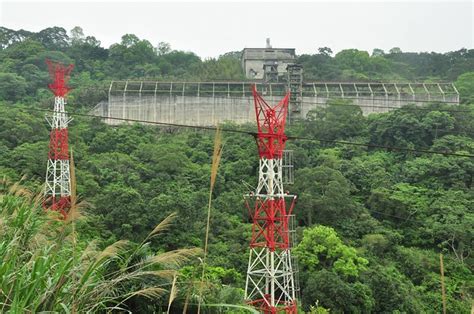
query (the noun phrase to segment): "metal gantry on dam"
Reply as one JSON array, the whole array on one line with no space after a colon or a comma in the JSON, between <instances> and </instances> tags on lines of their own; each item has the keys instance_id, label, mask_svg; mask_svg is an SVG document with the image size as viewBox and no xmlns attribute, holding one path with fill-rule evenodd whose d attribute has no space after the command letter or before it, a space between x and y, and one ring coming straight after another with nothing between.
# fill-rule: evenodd
<instances>
[{"instance_id":1,"label":"metal gantry on dam","mask_svg":"<svg viewBox=\"0 0 474 314\"><path fill-rule=\"evenodd\" d=\"M251 85L256 84L257 90L271 102L277 101L283 97L288 89L296 89L290 87L288 82L277 83L255 82L174 82L148 81L112 81L108 90L108 100L100 103L93 109L93 114L114 118L133 119L167 123L189 124L203 126L209 126L228 121L239 124L255 122ZM350 100L352 104L360 106L363 114L386 112L412 103L419 105L429 102L442 102L455 105L459 103L459 94L455 86L451 83L374 83L352 82L302 82L291 98L289 110L291 119L304 119L309 111L316 108L326 106L328 100L335 99L345 99ZM122 122L112 119L107 122L112 125Z\"/></svg>"}]
</instances>

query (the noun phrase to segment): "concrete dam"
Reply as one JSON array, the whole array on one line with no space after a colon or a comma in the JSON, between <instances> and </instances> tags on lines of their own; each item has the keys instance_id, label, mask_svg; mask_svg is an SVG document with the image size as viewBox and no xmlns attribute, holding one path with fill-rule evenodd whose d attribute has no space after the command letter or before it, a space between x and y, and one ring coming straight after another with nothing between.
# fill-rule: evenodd
<instances>
[{"instance_id":1,"label":"concrete dam","mask_svg":"<svg viewBox=\"0 0 474 314\"><path fill-rule=\"evenodd\" d=\"M92 114L112 118L141 120L145 121L202 126L214 126L220 123L228 121L238 124L249 123L255 123L255 115L252 95L250 88L251 84L256 84L258 90L269 104L274 104L281 100L289 88L288 83L240 82L172 82L150 81L111 81L108 92L108 100L101 102L92 110ZM459 94L454 85L450 83L376 83L348 82L339 83L333 82L301 82L295 93L292 89L292 96L290 100L290 124L292 119L304 119L310 110L326 106L328 101L332 99L345 99L350 100L351 104L359 106L364 115L385 112L411 104L421 105L428 102L441 102L454 105L459 104ZM105 119L106 123L113 125L119 124L125 121Z\"/></svg>"}]
</instances>

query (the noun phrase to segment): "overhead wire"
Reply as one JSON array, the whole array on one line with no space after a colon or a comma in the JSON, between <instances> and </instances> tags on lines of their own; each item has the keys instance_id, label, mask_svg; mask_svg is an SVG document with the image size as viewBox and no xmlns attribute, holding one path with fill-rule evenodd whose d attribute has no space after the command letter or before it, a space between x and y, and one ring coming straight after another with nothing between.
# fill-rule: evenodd
<instances>
[{"instance_id":1,"label":"overhead wire","mask_svg":"<svg viewBox=\"0 0 474 314\"><path fill-rule=\"evenodd\" d=\"M433 154L438 154L448 156L471 157L473 159L474 155L453 153L437 151L428 150L420 149L414 149L392 146L382 145L366 143L360 143L345 141L333 140L317 139L309 137L302 137L298 136L296 137L288 136L288 139L305 140L310 140L308 141L316 140L320 142L331 143L346 145L358 146L374 148L379 148L387 150L392 150L410 152L422 153Z\"/></svg>"},{"instance_id":2,"label":"overhead wire","mask_svg":"<svg viewBox=\"0 0 474 314\"><path fill-rule=\"evenodd\" d=\"M364 143L360 143L348 141L332 140L312 137L294 136L290 136L286 137L290 140L297 140L316 141L322 143L329 143L354 146L363 147L375 148L416 153L435 154L439 155L450 156L465 157L474 158L474 155L468 154L457 153L437 151L422 149L415 149L393 146ZM210 126L200 126L184 124L161 122L146 120L126 118L121 118L104 116L85 113L71 112L66 113L72 116L78 116L111 120L129 122L149 124L163 126L181 128L202 129L215 131L218 127ZM221 131L223 132L245 134L255 137L257 136L257 132L253 131L228 128L222 128ZM50 109L30 108L17 108L21 110L52 113L54 111Z\"/></svg>"},{"instance_id":3,"label":"overhead wire","mask_svg":"<svg viewBox=\"0 0 474 314\"><path fill-rule=\"evenodd\" d=\"M328 140L310 137L292 136L288 136L288 140L304 140L338 144L377 148L411 152L449 156L474 158L474 155L436 151L420 149L411 149L399 147L380 145L359 143L346 141ZM199 126L182 124L159 122L144 120L124 118L116 118L91 114L74 112L69 112L66 114L73 116L78 116L91 118L108 119L129 122L146 123L155 125L172 127L210 130L215 131L218 127L208 126ZM236 133L250 135L256 137L257 132L227 128L221 128L222 132ZM383 216L387 216L407 221L413 221L411 219L373 210L369 210L369 213L378 214ZM16 108L20 110L39 112L46 112L51 113L55 111L49 109L33 108Z\"/></svg>"}]
</instances>

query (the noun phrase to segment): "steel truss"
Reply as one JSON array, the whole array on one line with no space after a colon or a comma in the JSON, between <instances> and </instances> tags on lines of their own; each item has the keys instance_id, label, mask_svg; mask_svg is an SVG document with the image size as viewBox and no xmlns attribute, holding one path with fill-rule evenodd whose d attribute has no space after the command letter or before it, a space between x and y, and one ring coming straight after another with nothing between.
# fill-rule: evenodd
<instances>
[{"instance_id":1,"label":"steel truss","mask_svg":"<svg viewBox=\"0 0 474 314\"><path fill-rule=\"evenodd\" d=\"M65 67L63 65L46 60L47 62L53 82L49 87L55 95L54 106L54 110L51 117L46 117L47 122L51 128L48 158L45 181L45 192L44 190L45 200L43 206L48 209L60 212L65 218L70 207L71 185L68 138L68 125L71 120L68 116L65 107L66 102L64 97L70 89L66 85L69 74L72 69L72 65Z\"/></svg>"},{"instance_id":2,"label":"steel truss","mask_svg":"<svg viewBox=\"0 0 474 314\"><path fill-rule=\"evenodd\" d=\"M259 170L259 181L255 194L249 195L247 205L252 214L252 237L250 243L250 251L246 282L245 297L248 303L265 313L297 313L295 274L292 263L289 221L296 197L285 192L283 186L283 170L282 159L286 138L284 131L288 107L289 92L276 107L270 107L257 92L254 85L253 91L258 128L256 139L260 155ZM250 198L254 200L254 205L251 211L249 203Z\"/></svg>"}]
</instances>

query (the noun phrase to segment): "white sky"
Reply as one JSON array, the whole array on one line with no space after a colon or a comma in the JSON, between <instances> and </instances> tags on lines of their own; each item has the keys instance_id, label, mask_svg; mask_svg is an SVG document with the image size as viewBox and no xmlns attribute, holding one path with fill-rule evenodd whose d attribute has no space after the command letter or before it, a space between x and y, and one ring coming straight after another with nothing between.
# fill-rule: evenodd
<instances>
[{"instance_id":1,"label":"white sky","mask_svg":"<svg viewBox=\"0 0 474 314\"><path fill-rule=\"evenodd\" d=\"M69 31L75 26L82 26L85 34L95 36L106 47L118 41L123 34L131 33L148 40L155 46L161 41L169 42L173 49L192 51L204 58L217 56L223 53L248 47L264 47L266 37L270 37L273 47L285 47L296 48L297 54L316 52L318 47L328 46L335 52L349 48L355 48L370 51L374 48L388 49L399 46L403 51L430 51L443 52L473 47L473 25L474 7L472 1L416 1L400 0L396 2L380 1L341 1L285 2L281 1L263 2L242 1L198 2L120 1L81 2L65 0L53 2L0 0L0 25L9 28L36 31L52 26L60 26Z\"/></svg>"}]
</instances>

